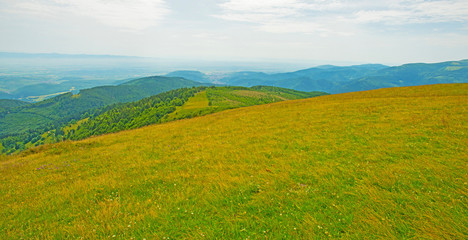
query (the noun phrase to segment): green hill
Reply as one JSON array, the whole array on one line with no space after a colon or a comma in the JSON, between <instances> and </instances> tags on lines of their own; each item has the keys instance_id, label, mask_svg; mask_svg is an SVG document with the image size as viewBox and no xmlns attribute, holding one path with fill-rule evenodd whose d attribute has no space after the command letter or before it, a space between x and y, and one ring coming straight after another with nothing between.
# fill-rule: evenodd
<instances>
[{"instance_id":1,"label":"green hill","mask_svg":"<svg viewBox=\"0 0 468 240\"><path fill-rule=\"evenodd\" d=\"M0 114L9 110L19 107L25 106L29 104L29 103L23 101L10 99L0 99Z\"/></svg>"},{"instance_id":2,"label":"green hill","mask_svg":"<svg viewBox=\"0 0 468 240\"><path fill-rule=\"evenodd\" d=\"M163 92L183 87L201 86L200 83L180 78L160 77L156 76L132 80L116 86L104 86L81 90L78 94L66 93L40 102L19 107L10 110L6 113L0 115L0 142L3 146L2 153L11 153L23 150L33 146L62 140L64 136L57 136L62 134L60 129L66 125L94 115L94 112L103 107L118 103L122 103L134 101Z\"/></svg>"},{"instance_id":3,"label":"green hill","mask_svg":"<svg viewBox=\"0 0 468 240\"><path fill-rule=\"evenodd\" d=\"M467 182L468 84L445 84L439 85L385 89L325 96L229 110L201 117L170 122L74 142L65 142L36 148L22 154L1 158L0 166L0 238L7 239L247 239L466 239L468 231Z\"/></svg>"},{"instance_id":4,"label":"green hill","mask_svg":"<svg viewBox=\"0 0 468 240\"><path fill-rule=\"evenodd\" d=\"M78 119L87 112L91 112L95 109L112 104L122 102L129 102L134 101L163 92L183 87L201 86L200 83L180 78L158 77L148 77L130 81L117 86L104 86L81 90L79 94L73 95L72 93L68 93L17 109L15 111L0 118L0 136L12 134L20 134L30 130L39 128L44 129L54 125L59 125L67 122L73 119Z\"/></svg>"}]
</instances>

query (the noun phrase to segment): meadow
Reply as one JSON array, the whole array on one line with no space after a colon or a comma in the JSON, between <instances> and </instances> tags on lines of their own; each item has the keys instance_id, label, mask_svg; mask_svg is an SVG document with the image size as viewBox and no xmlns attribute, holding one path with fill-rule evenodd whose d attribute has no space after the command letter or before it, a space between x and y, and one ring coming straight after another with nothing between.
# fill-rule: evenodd
<instances>
[{"instance_id":1,"label":"meadow","mask_svg":"<svg viewBox=\"0 0 468 240\"><path fill-rule=\"evenodd\" d=\"M317 97L228 110L205 116L164 123L78 141L69 141L37 147L20 154L0 157L0 239L300 239L468 239L467 173L468 153L468 84L443 84L412 87L392 88ZM206 106L203 94L199 96L198 104Z\"/></svg>"}]
</instances>

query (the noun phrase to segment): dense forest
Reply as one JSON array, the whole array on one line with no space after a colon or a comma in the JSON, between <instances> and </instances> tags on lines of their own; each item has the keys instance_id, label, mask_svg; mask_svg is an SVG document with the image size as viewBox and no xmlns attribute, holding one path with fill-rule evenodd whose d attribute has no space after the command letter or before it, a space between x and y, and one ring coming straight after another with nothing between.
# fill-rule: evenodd
<instances>
[{"instance_id":1,"label":"dense forest","mask_svg":"<svg viewBox=\"0 0 468 240\"><path fill-rule=\"evenodd\" d=\"M184 88L170 91L146 98L139 101L125 104L117 104L106 107L96 111L95 115L91 117L85 122L78 126L76 130L71 130L67 132L65 138L74 140L86 138L86 137L136 128L160 122L163 116L175 111L177 106L181 106L191 97L196 93L205 89L205 87L196 87L191 88Z\"/></svg>"}]
</instances>

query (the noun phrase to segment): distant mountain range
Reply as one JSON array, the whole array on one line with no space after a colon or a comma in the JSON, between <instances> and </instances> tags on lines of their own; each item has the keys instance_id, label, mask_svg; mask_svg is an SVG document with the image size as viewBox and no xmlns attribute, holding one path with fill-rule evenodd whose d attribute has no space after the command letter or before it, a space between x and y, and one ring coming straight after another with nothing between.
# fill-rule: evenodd
<instances>
[{"instance_id":1,"label":"distant mountain range","mask_svg":"<svg viewBox=\"0 0 468 240\"><path fill-rule=\"evenodd\" d=\"M198 71L178 71L169 73L165 76L177 77L181 77L196 81L221 83L226 85L243 86L248 87L258 85L264 85L282 87L302 91L323 91L331 93L339 93L368 90L380 88L406 86L411 86L441 83L463 83L468 82L468 60L461 60L430 64L418 63L393 67L377 64L369 64L343 67L328 65L320 66L293 72L272 74L260 72L237 72L226 74L223 76L206 74Z\"/></svg>"},{"instance_id":2,"label":"distant mountain range","mask_svg":"<svg viewBox=\"0 0 468 240\"><path fill-rule=\"evenodd\" d=\"M224 85L249 87L259 85L275 86L302 91L322 91L330 93L339 93L368 90L380 88L443 83L463 83L468 81L468 60L427 64L423 63L408 64L392 67L379 64L369 64L350 66L341 66L325 65L301 70L293 72L277 73L272 74L263 72L245 71L225 73L205 73L198 71L177 71L166 74L165 77L180 77L197 82ZM80 90L105 85L117 85L135 78L130 77L111 80L110 76L114 73L121 77L126 74L117 74L120 69L107 70L109 75L103 79L96 79L89 76L99 76L105 74L95 70L77 70L67 69L66 73L50 76L44 73L40 75L31 74L18 76L9 74L0 76L0 99L17 99L31 102L35 102L71 91L76 94ZM97 55L76 55L44 54L0 53L0 58L11 59L15 56L29 58L49 56L53 58L64 58L68 57L93 59L94 58L125 58L132 59L132 57ZM137 74L138 70L134 68L133 73Z\"/></svg>"}]
</instances>

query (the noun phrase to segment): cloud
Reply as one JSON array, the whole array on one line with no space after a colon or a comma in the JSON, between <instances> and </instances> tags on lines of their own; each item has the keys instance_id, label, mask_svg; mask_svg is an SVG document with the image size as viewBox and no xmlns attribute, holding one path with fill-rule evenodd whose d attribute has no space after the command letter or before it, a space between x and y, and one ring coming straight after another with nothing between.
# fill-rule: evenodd
<instances>
[{"instance_id":1,"label":"cloud","mask_svg":"<svg viewBox=\"0 0 468 240\"><path fill-rule=\"evenodd\" d=\"M43 17L48 17L55 18L71 16L80 16L93 19L105 25L125 30L136 31L142 30L158 24L170 11L167 7L164 0L35 0L18 0L10 4L7 11L22 14L28 14Z\"/></svg>"},{"instance_id":2,"label":"cloud","mask_svg":"<svg viewBox=\"0 0 468 240\"><path fill-rule=\"evenodd\" d=\"M349 29L361 25L376 23L388 26L393 26L409 24L448 23L453 22L464 23L468 22L468 5L465 0L381 0L377 1L365 0L354 1L346 0L265 0L229 0L218 5L222 13L214 16L226 20L244 22L254 24L256 28L264 31L278 33L309 33L350 35Z\"/></svg>"},{"instance_id":3,"label":"cloud","mask_svg":"<svg viewBox=\"0 0 468 240\"><path fill-rule=\"evenodd\" d=\"M468 22L468 5L466 0L445 0L423 1L416 1L398 1L394 4L386 8L378 10L374 9L361 10L354 14L354 21L365 23L374 22L378 22L390 25L418 24L431 23L463 22Z\"/></svg>"},{"instance_id":4,"label":"cloud","mask_svg":"<svg viewBox=\"0 0 468 240\"><path fill-rule=\"evenodd\" d=\"M214 16L223 19L233 21L237 21L258 24L257 29L268 32L277 33L304 32L302 33L325 32L331 32L317 21L307 21L311 14L323 11L340 9L342 4L337 1L328 1L320 0L304 2L295 0L258 0L254 1L246 0L230 0L219 5L224 13Z\"/></svg>"}]
</instances>

